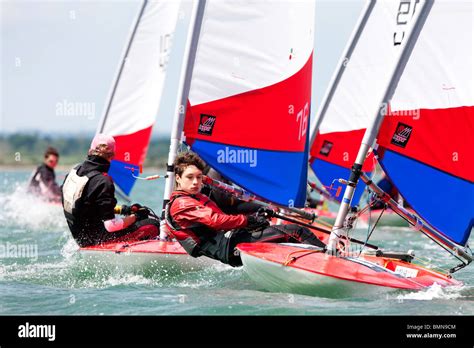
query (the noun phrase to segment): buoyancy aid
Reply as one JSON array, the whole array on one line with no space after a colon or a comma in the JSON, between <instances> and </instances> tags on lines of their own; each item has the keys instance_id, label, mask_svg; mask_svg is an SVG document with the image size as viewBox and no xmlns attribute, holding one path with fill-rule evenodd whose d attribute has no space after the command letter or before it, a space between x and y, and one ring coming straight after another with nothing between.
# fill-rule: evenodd
<instances>
[{"instance_id":1,"label":"buoyancy aid","mask_svg":"<svg viewBox=\"0 0 474 348\"><path fill-rule=\"evenodd\" d=\"M81 208L82 201L81 200L84 189L87 184L91 178L97 175L101 175L101 172L97 171L92 171L82 176L77 175L77 170L79 167L79 165L72 169L67 176L62 188L63 196L63 209L66 218L73 226L78 212Z\"/></svg>"},{"instance_id":2,"label":"buoyancy aid","mask_svg":"<svg viewBox=\"0 0 474 348\"><path fill-rule=\"evenodd\" d=\"M232 229L244 227L247 225L247 218L243 215L228 215L223 213L215 203L206 196L201 194L190 195L184 192L177 191L173 193L170 201L165 208L165 220L170 232L173 236L191 256L198 257L200 249L199 246L207 242L214 243L216 235ZM178 222L176 216L172 217L177 211L182 213L191 219L189 223L180 219L183 223ZM205 225L197 220L206 221ZM179 206L172 208L174 204L179 204ZM209 218L212 215L214 219ZM179 203L175 203L178 199Z\"/></svg>"},{"instance_id":3,"label":"buoyancy aid","mask_svg":"<svg viewBox=\"0 0 474 348\"><path fill-rule=\"evenodd\" d=\"M172 204L179 198L186 195L175 195L166 206L165 211L165 221L173 237L178 241L188 254L194 257L198 257L200 244L206 241L212 241L212 237L217 233L210 228L200 223L195 223L183 229L173 218L170 212Z\"/></svg>"}]
</instances>

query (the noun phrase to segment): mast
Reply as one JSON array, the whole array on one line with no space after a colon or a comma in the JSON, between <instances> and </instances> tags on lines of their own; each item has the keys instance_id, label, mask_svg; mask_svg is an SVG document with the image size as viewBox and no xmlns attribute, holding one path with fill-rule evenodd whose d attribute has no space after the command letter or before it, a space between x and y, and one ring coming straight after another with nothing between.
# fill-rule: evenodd
<instances>
[{"instance_id":1,"label":"mast","mask_svg":"<svg viewBox=\"0 0 474 348\"><path fill-rule=\"evenodd\" d=\"M343 74L348 61L349 61L371 13L376 0L367 1L354 29L339 61L337 66L338 68L334 72L329 84L329 87L326 91L321 103L321 106L316 115L316 119L310 131L310 148L316 139L317 132L326 113L327 109L338 86L340 80Z\"/></svg>"},{"instance_id":2,"label":"mast","mask_svg":"<svg viewBox=\"0 0 474 348\"><path fill-rule=\"evenodd\" d=\"M336 247L339 241L340 236L344 236L346 233L343 228L344 221L349 210L351 201L357 184L362 172L362 166L369 150L372 146L376 138L387 108L388 102L391 98L409 57L412 51L421 30L433 4L433 1L425 0L419 13L414 15L416 19L413 25L408 27L407 43L399 54L399 58L391 69L390 79L385 89L383 98L380 102L379 109L372 125L366 129L355 163L353 164L352 169L338 213L328 243L328 253L336 254Z\"/></svg>"},{"instance_id":3,"label":"mast","mask_svg":"<svg viewBox=\"0 0 474 348\"><path fill-rule=\"evenodd\" d=\"M134 26L129 38L128 42L124 50L122 57L121 63L119 67L115 81L109 94L107 107L100 121L97 129L96 134L103 132L106 122L115 94L116 90L122 74L129 52L139 24L145 10L148 0L144 0L140 10L136 18ZM124 196L129 200L125 193Z\"/></svg>"},{"instance_id":4,"label":"mast","mask_svg":"<svg viewBox=\"0 0 474 348\"><path fill-rule=\"evenodd\" d=\"M179 145L181 143L185 117L192 76L197 49L205 8L206 0L195 0L193 4L184 55L185 59L182 65L180 76L179 85L171 134L170 145L167 164L167 170L163 201L163 218L164 216L164 210L169 199L174 186L174 169L173 164L176 157ZM164 223L164 220L162 220L160 232L160 238L165 239L167 234Z\"/></svg>"}]
</instances>

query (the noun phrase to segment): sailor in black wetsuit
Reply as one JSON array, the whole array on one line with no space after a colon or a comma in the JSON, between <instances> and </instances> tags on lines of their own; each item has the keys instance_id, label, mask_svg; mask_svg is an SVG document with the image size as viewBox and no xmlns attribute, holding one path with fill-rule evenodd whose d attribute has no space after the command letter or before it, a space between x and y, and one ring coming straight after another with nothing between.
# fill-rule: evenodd
<instances>
[{"instance_id":1,"label":"sailor in black wetsuit","mask_svg":"<svg viewBox=\"0 0 474 348\"><path fill-rule=\"evenodd\" d=\"M114 196L115 190L112 178L106 174L110 167L110 162L115 154L115 141L112 137L103 134L99 134L93 139L87 160L72 169L66 177L62 187L63 209L69 227L74 238L81 247L96 245L106 241L129 239L147 239L155 237L159 234L159 222L154 219L149 219L145 209L136 203L133 207L122 206L120 210L116 208L117 201ZM122 213L125 217L115 217L115 213Z\"/></svg>"},{"instance_id":2,"label":"sailor in black wetsuit","mask_svg":"<svg viewBox=\"0 0 474 348\"><path fill-rule=\"evenodd\" d=\"M54 147L48 147L44 155L44 162L35 170L30 178L28 186L28 192L38 196L47 201L60 203L61 199L61 190L55 180L55 174L54 169L59 161L59 153Z\"/></svg>"}]
</instances>

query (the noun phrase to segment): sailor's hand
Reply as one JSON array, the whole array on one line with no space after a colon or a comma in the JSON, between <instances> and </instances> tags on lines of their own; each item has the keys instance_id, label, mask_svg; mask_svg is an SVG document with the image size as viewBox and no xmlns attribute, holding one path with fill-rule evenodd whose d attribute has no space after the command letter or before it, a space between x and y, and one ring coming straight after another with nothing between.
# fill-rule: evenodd
<instances>
[{"instance_id":1,"label":"sailor's hand","mask_svg":"<svg viewBox=\"0 0 474 348\"><path fill-rule=\"evenodd\" d=\"M124 215L128 215L132 214L132 212L131 207L126 205L121 205L123 206L117 206L114 208L114 212L117 214Z\"/></svg>"},{"instance_id":2,"label":"sailor's hand","mask_svg":"<svg viewBox=\"0 0 474 348\"><path fill-rule=\"evenodd\" d=\"M138 210L134 212L134 216L135 214L137 218L137 220L143 220L148 218L149 216L149 211L148 209L143 207Z\"/></svg>"},{"instance_id":3,"label":"sailor's hand","mask_svg":"<svg viewBox=\"0 0 474 348\"><path fill-rule=\"evenodd\" d=\"M132 214L123 218L124 224L124 228L126 228L128 227L137 221L137 217L133 214Z\"/></svg>"},{"instance_id":4,"label":"sailor's hand","mask_svg":"<svg viewBox=\"0 0 474 348\"><path fill-rule=\"evenodd\" d=\"M251 215L247 216L247 224L246 228L250 230L256 230L263 229L269 226L269 222L268 221L265 217L261 216L260 216Z\"/></svg>"},{"instance_id":5,"label":"sailor's hand","mask_svg":"<svg viewBox=\"0 0 474 348\"><path fill-rule=\"evenodd\" d=\"M149 217L149 209L137 203L136 203L132 205L131 208L132 213L136 215L137 219L137 220L141 220L145 219Z\"/></svg>"}]
</instances>

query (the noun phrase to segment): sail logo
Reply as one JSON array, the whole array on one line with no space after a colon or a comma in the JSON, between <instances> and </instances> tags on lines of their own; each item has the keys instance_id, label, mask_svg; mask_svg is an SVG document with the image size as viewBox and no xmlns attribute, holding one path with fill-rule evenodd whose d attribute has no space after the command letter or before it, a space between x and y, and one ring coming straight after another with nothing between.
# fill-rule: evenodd
<instances>
[{"instance_id":1,"label":"sail logo","mask_svg":"<svg viewBox=\"0 0 474 348\"><path fill-rule=\"evenodd\" d=\"M18 338L46 338L50 341L55 341L55 325L37 325L27 322L23 325L19 325L18 330Z\"/></svg>"},{"instance_id":2,"label":"sail logo","mask_svg":"<svg viewBox=\"0 0 474 348\"><path fill-rule=\"evenodd\" d=\"M225 150L221 149L217 151L217 163L235 164L236 163L249 164L250 167L256 167L257 163L257 150L245 149L240 149L236 150L228 148L226 145Z\"/></svg>"},{"instance_id":3,"label":"sail logo","mask_svg":"<svg viewBox=\"0 0 474 348\"><path fill-rule=\"evenodd\" d=\"M331 150L333 146L333 143L326 140L324 140L323 144L320 151L320 154L324 156L328 157Z\"/></svg>"},{"instance_id":4,"label":"sail logo","mask_svg":"<svg viewBox=\"0 0 474 348\"><path fill-rule=\"evenodd\" d=\"M215 116L202 114L200 116L200 122L198 128L198 134L206 135L211 136L215 124L216 118Z\"/></svg>"},{"instance_id":5,"label":"sail logo","mask_svg":"<svg viewBox=\"0 0 474 348\"><path fill-rule=\"evenodd\" d=\"M392 137L391 144L404 148L405 148L411 135L412 131L412 127L403 123L399 122L397 126L396 130L393 136Z\"/></svg>"}]
</instances>

